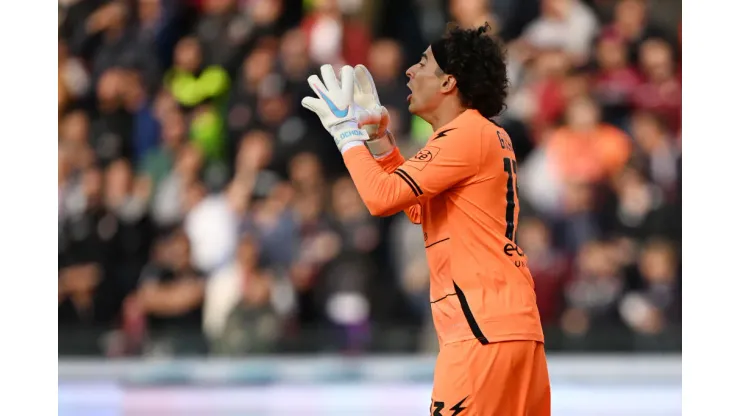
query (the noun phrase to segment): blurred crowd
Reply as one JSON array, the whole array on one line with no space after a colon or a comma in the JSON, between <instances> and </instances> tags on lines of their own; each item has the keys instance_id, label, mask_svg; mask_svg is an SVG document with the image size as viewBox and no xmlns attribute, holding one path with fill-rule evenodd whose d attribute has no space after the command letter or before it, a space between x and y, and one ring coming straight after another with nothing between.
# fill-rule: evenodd
<instances>
[{"instance_id":1,"label":"blurred crowd","mask_svg":"<svg viewBox=\"0 0 740 416\"><path fill-rule=\"evenodd\" d=\"M421 230L402 215L386 218L370 217L348 176L336 147L315 116L301 107L300 100L311 93L305 79L322 64L366 64L373 75L401 149L408 156L423 146L432 128L406 111L405 71L450 20L471 27L488 21L507 44L511 84L507 109L498 120L511 135L520 165L519 182L522 211L516 239L529 258L550 350L663 350L680 348L681 302L681 102L680 1L662 0L59 0L59 166L59 354L64 355L158 355L340 352L345 353L435 351L437 342L430 320L428 276Z\"/></svg>"}]
</instances>

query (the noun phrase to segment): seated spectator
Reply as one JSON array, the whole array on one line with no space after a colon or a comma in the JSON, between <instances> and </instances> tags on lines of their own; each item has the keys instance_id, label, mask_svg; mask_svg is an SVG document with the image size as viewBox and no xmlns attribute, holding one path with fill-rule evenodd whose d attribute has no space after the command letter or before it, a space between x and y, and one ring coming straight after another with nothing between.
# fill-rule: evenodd
<instances>
[{"instance_id":1,"label":"seated spectator","mask_svg":"<svg viewBox=\"0 0 740 416\"><path fill-rule=\"evenodd\" d=\"M620 171L628 159L631 147L629 138L624 132L613 126L600 122L600 110L593 100L587 97L582 97L576 99L569 104L566 114L566 125L554 131L545 144L546 151L550 161L554 167L554 172L559 180L564 182L575 181L590 183L595 183L611 177Z\"/></svg>"},{"instance_id":2,"label":"seated spectator","mask_svg":"<svg viewBox=\"0 0 740 416\"><path fill-rule=\"evenodd\" d=\"M627 118L632 108L632 97L641 80L636 70L631 67L625 42L619 36L603 36L598 42L596 52L596 63L598 68L592 79L593 92L603 111L604 121L619 127L625 129L628 122Z\"/></svg>"},{"instance_id":3,"label":"seated spectator","mask_svg":"<svg viewBox=\"0 0 740 416\"><path fill-rule=\"evenodd\" d=\"M187 212L184 202L188 190L194 184L199 183L203 162L201 152L194 145L185 145L175 150L174 155L175 159L173 168L165 173L159 183L154 182L151 211L154 223L160 228L169 228L183 221ZM162 169L169 162L170 154L162 154ZM173 134L172 140L176 137L176 132L166 134ZM180 127L176 124L171 128L175 129ZM154 181L154 177L150 176L150 180ZM171 127L166 127L166 131Z\"/></svg>"},{"instance_id":4,"label":"seated spectator","mask_svg":"<svg viewBox=\"0 0 740 416\"><path fill-rule=\"evenodd\" d=\"M564 252L555 246L551 236L551 231L545 223L535 218L520 218L519 226L517 232L517 242L527 255L528 265L535 283L535 288L538 308L543 326L556 325L563 308L562 301L563 288L567 282L570 272L568 259Z\"/></svg>"},{"instance_id":5,"label":"seated spectator","mask_svg":"<svg viewBox=\"0 0 740 416\"><path fill-rule=\"evenodd\" d=\"M60 355L103 356L105 349L103 336L112 328L117 304L108 287L100 260L85 254L83 248L79 250L73 248L68 250L60 271L58 283L58 322L60 335L58 345Z\"/></svg>"},{"instance_id":6,"label":"seated spectator","mask_svg":"<svg viewBox=\"0 0 740 416\"><path fill-rule=\"evenodd\" d=\"M229 355L258 354L274 352L282 335L283 318L279 315L273 303L272 288L274 278L271 273L259 265L260 252L257 240L246 234L240 241L235 259L231 264L220 270L208 280L206 289L203 328L209 338L214 353Z\"/></svg>"},{"instance_id":7,"label":"seated spectator","mask_svg":"<svg viewBox=\"0 0 740 416\"><path fill-rule=\"evenodd\" d=\"M600 332L602 336L592 339L594 343L604 345L613 344L613 339L603 336L603 334L620 328L621 322L618 309L624 285L624 277L611 251L613 249L608 243L593 241L583 246L577 256L572 280L566 285L565 292L566 309L562 317L561 324L566 334L574 337L581 336L589 332Z\"/></svg>"},{"instance_id":8,"label":"seated spectator","mask_svg":"<svg viewBox=\"0 0 740 416\"><path fill-rule=\"evenodd\" d=\"M628 58L631 64L637 64L640 45L646 40L652 38L659 38L669 40L671 36L650 20L648 14L648 0L618 0L614 8L613 17L613 21L603 27L601 32L601 36L610 37L616 36L626 42L628 49Z\"/></svg>"},{"instance_id":9,"label":"seated spectator","mask_svg":"<svg viewBox=\"0 0 740 416\"><path fill-rule=\"evenodd\" d=\"M675 338L680 337L680 329L681 307L681 295L676 253L671 244L667 240L655 239L649 241L642 249L638 265L638 272L642 285L626 294L620 304L620 311L622 318L632 330L641 335L666 335ZM643 344L649 341L643 338Z\"/></svg>"},{"instance_id":10,"label":"seated spectator","mask_svg":"<svg viewBox=\"0 0 740 416\"><path fill-rule=\"evenodd\" d=\"M542 0L540 16L528 25L520 38L515 44L518 55L524 60L542 50L560 49L567 53L571 59L578 64L586 63L589 53L589 47L598 30L598 22L593 11L579 0Z\"/></svg>"},{"instance_id":11,"label":"seated spectator","mask_svg":"<svg viewBox=\"0 0 740 416\"><path fill-rule=\"evenodd\" d=\"M213 161L220 161L224 155L223 120L218 108L225 99L230 83L230 78L228 74L222 67L213 65L205 65L202 56L202 47L197 39L192 37L182 38L175 47L174 66L165 74L164 85L180 105L190 110L188 114L191 118L189 133L191 140L199 146L208 160Z\"/></svg>"},{"instance_id":12,"label":"seated spectator","mask_svg":"<svg viewBox=\"0 0 740 416\"><path fill-rule=\"evenodd\" d=\"M634 104L637 109L654 112L664 118L671 132L675 135L681 127L682 92L681 83L677 75L673 54L669 44L665 41L654 38L641 43L639 56L640 68L644 76L644 80L638 87L634 93L633 100Z\"/></svg>"},{"instance_id":13,"label":"seated spectator","mask_svg":"<svg viewBox=\"0 0 740 416\"><path fill-rule=\"evenodd\" d=\"M470 28L482 26L486 21L492 28L491 33L496 34L499 32L498 18L492 11L490 5L493 2L488 2L484 0L452 0L449 2L450 14L454 20L462 26Z\"/></svg>"},{"instance_id":14,"label":"seated spectator","mask_svg":"<svg viewBox=\"0 0 740 416\"><path fill-rule=\"evenodd\" d=\"M669 131L668 127L661 117L651 113L643 112L637 112L632 117L632 131L637 147L634 158L641 161L651 181L655 182L662 190L665 197L673 201L677 192L678 162L680 155L680 150L676 139Z\"/></svg>"},{"instance_id":15,"label":"seated spectator","mask_svg":"<svg viewBox=\"0 0 740 416\"><path fill-rule=\"evenodd\" d=\"M145 347L145 354L159 356L199 354L207 352L201 330L205 275L192 265L189 239L182 229L174 231L165 238L162 256L158 261L151 263L143 270L135 297L141 312L146 318L147 337Z\"/></svg>"}]
</instances>

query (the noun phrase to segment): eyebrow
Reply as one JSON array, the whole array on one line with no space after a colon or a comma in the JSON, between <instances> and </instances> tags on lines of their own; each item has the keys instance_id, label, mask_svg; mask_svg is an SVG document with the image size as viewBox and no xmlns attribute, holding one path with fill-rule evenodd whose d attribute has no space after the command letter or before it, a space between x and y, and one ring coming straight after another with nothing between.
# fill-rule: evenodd
<instances>
[{"instance_id":1,"label":"eyebrow","mask_svg":"<svg viewBox=\"0 0 740 416\"><path fill-rule=\"evenodd\" d=\"M424 52L423 54L422 52L421 59L426 59L428 60L426 52Z\"/></svg>"}]
</instances>

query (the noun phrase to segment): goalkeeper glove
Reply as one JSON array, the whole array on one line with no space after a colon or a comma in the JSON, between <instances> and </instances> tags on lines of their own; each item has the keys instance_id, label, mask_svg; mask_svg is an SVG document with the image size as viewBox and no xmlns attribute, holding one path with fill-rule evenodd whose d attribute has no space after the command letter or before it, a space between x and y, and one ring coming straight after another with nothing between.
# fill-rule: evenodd
<instances>
[{"instance_id":1,"label":"goalkeeper glove","mask_svg":"<svg viewBox=\"0 0 740 416\"><path fill-rule=\"evenodd\" d=\"M337 80L336 75L331 65L325 64L320 69L323 81L316 75L311 75L308 79L309 85L319 98L309 97L304 97L301 103L303 107L317 114L326 130L332 135L339 150L343 152L350 148L361 144L369 139L368 133L359 126L356 113L358 109L353 103L354 79L352 66L344 66L341 70L341 87Z\"/></svg>"},{"instance_id":2,"label":"goalkeeper glove","mask_svg":"<svg viewBox=\"0 0 740 416\"><path fill-rule=\"evenodd\" d=\"M372 76L367 68L363 65L357 65L354 69L354 103L361 109L357 112L358 120L358 125L364 129L369 135L369 140L364 143L373 155L377 158L383 157L391 152L394 148L396 144L395 139L392 134L387 128L389 121L389 115L387 109L381 105L375 85Z\"/></svg>"}]
</instances>

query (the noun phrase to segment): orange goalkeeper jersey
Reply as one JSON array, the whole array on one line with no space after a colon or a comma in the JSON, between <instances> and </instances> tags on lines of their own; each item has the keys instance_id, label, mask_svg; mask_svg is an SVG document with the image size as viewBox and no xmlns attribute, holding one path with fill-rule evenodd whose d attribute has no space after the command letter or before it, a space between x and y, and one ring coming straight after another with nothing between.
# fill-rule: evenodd
<instances>
[{"instance_id":1,"label":"orange goalkeeper jersey","mask_svg":"<svg viewBox=\"0 0 740 416\"><path fill-rule=\"evenodd\" d=\"M404 160L398 149L377 162L364 146L352 147L344 153L345 163L364 202L373 215L387 216L404 210L411 220L423 227L427 258L430 269L430 299L434 323L441 344L476 338L482 343L517 340L544 341L534 290L534 283L527 265L527 257L516 243L519 207L517 188L517 166L510 138L505 131L473 110L467 110L451 122L436 131L423 149L410 159Z\"/></svg>"}]
</instances>

